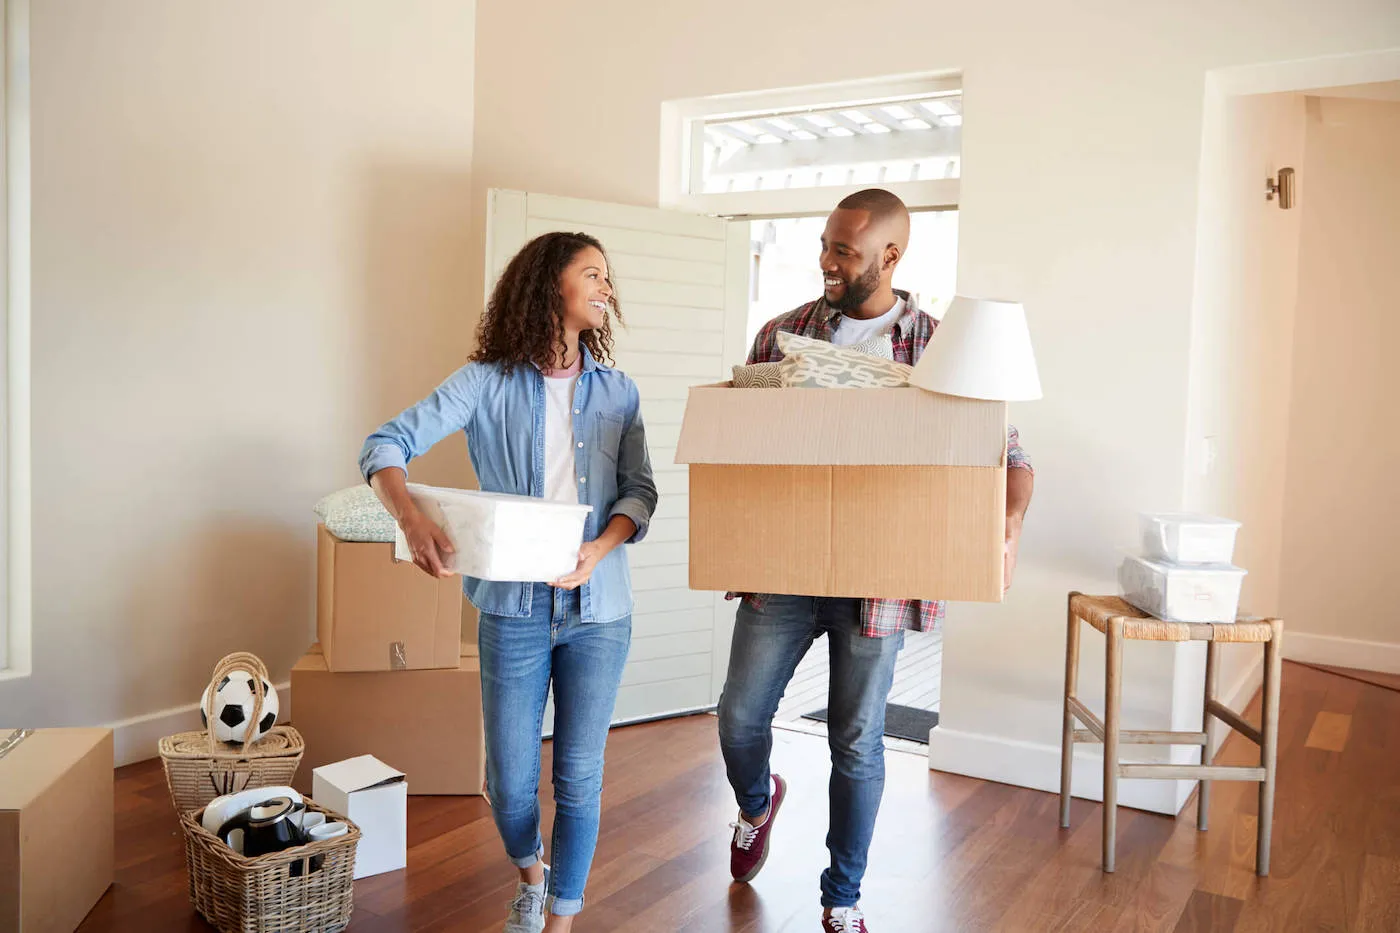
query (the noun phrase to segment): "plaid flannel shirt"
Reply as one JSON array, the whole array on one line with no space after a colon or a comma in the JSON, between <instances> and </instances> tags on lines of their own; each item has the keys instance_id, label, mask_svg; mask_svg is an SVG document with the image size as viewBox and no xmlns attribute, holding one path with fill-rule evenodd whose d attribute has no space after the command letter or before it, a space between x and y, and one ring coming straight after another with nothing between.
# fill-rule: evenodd
<instances>
[{"instance_id":1,"label":"plaid flannel shirt","mask_svg":"<svg viewBox=\"0 0 1400 933\"><path fill-rule=\"evenodd\" d=\"M823 298L776 317L760 328L747 360L749 364L780 361L783 356L777 345L776 334L781 331L831 342L840 311L830 307ZM941 624L945 611L945 602L905 599L866 598L862 600L862 635L869 637L885 637L902 629L929 631ZM914 366L937 327L938 321L916 307L912 297L906 292L896 290L896 294L907 302L905 312L892 327L893 357L898 362ZM1015 426L1008 429L1007 469L1022 469L1033 472L1032 465L1019 444L1019 436ZM749 594L744 597L756 606L761 606L765 594Z\"/></svg>"}]
</instances>

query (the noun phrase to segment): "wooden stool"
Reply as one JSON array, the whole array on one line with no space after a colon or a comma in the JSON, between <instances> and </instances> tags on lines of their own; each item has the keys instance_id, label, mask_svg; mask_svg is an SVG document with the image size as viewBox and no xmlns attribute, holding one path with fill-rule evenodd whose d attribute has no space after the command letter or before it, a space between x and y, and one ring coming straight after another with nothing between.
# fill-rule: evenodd
<instances>
[{"instance_id":1,"label":"wooden stool","mask_svg":"<svg viewBox=\"0 0 1400 933\"><path fill-rule=\"evenodd\" d=\"M1268 875L1275 784L1283 622L1275 618L1222 624L1166 622L1146 615L1119 598L1069 593L1061 772L1060 827L1069 827L1073 747L1075 742L1104 744L1103 813L1103 871L1114 872L1118 778L1199 779L1198 830L1207 830L1211 780L1253 780L1260 783L1256 867L1258 875ZM1207 641L1203 720L1201 732L1125 731L1120 728L1123 640ZM1262 643L1265 652L1261 726L1257 729L1215 698L1218 643ZM1103 722L1077 698L1080 619L1106 635L1106 710ZM1259 767L1212 766L1207 729L1212 715L1260 747ZM1201 745L1200 765L1119 763L1119 744ZM1087 728L1077 730L1076 719Z\"/></svg>"}]
</instances>

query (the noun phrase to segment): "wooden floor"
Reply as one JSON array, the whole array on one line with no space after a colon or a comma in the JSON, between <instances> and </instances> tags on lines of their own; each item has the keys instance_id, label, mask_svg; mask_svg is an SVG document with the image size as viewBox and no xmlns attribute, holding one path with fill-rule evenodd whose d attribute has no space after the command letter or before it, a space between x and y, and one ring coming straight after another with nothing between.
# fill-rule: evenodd
<instances>
[{"instance_id":1,"label":"wooden floor","mask_svg":"<svg viewBox=\"0 0 1400 933\"><path fill-rule=\"evenodd\" d=\"M905 632L906 642L898 657L889 702L923 710L939 711L941 693L942 631L922 632ZM775 724L781 728L826 737L826 723L803 718L803 714L828 706L830 674L829 654L826 639L819 639L799 664L775 714ZM927 743L885 736L886 749L927 756Z\"/></svg>"},{"instance_id":2,"label":"wooden floor","mask_svg":"<svg viewBox=\"0 0 1400 933\"><path fill-rule=\"evenodd\" d=\"M1334 673L1393 690L1400 691L1400 674L1368 671L1316 664L1309 664L1308 666L1318 670Z\"/></svg>"},{"instance_id":3,"label":"wooden floor","mask_svg":"<svg viewBox=\"0 0 1400 933\"><path fill-rule=\"evenodd\" d=\"M1179 819L1126 810L1120 812L1117 874L1100 872L1099 806L1076 800L1070 830L1058 829L1056 796L927 770L914 755L889 754L887 784L862 904L874 933L936 933L940 931L1235 931L1239 933L1329 930L1368 933L1400 930L1400 693L1299 665L1285 664L1272 877L1254 877L1255 785L1220 783L1213 798L1212 829L1201 835L1194 828L1194 801ZM616 933L769 933L819 930L817 875L824 866L828 768L824 741L791 732L776 732L775 767L791 780L790 799L775 830L773 857L751 887L728 883L726 824L735 812L718 753L713 716L620 728L610 740L602 832L586 909L574 930ZM481 798L418 798L409 800L409 869L357 882L353 933L500 930L514 881ZM118 880L81 928L84 933L204 930L188 904L181 846L157 762L120 769L117 788ZM1247 760L1247 743L1231 739L1218 758L1234 764Z\"/></svg>"}]
</instances>

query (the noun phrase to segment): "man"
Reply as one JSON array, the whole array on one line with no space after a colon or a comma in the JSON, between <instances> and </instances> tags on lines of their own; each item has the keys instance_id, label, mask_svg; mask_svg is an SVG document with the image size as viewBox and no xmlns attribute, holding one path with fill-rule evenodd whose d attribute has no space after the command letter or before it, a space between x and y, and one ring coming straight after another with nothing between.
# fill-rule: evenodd
<instances>
[{"instance_id":1,"label":"man","mask_svg":"<svg viewBox=\"0 0 1400 933\"><path fill-rule=\"evenodd\" d=\"M827 634L830 654L829 742L832 760L828 845L831 861L820 881L824 933L868 933L857 903L884 783L884 713L904 630L929 631L942 622L944 603L902 599L823 598L797 595L745 594L737 616L726 683L719 704L719 733L728 776L740 808L731 845L731 871L735 880L745 884L757 875L768 855L770 836L787 791L786 781L769 770L773 715L797 664L818 635ZM896 362L915 364L938 323L915 306L910 294L892 289L892 275L908 244L910 213L897 195L871 188L849 196L830 214L822 240L823 297L770 321L757 334L748 363L781 360L775 336L781 330L846 346L888 333ZM1011 427L1008 440L1005 554L1005 579L1008 586L1014 570L1023 517L1032 495L1033 472Z\"/></svg>"}]
</instances>

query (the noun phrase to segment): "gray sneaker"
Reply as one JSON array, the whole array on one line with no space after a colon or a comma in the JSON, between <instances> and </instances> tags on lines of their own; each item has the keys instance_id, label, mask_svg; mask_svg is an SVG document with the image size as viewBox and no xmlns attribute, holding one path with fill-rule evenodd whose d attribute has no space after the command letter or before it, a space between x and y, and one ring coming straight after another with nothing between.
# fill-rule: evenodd
<instances>
[{"instance_id":1,"label":"gray sneaker","mask_svg":"<svg viewBox=\"0 0 1400 933\"><path fill-rule=\"evenodd\" d=\"M503 933L541 933L545 925L545 901L549 878L549 868L545 867L545 879L540 885L528 885L522 882L518 884L516 895L508 906L510 911L504 928Z\"/></svg>"}]
</instances>

